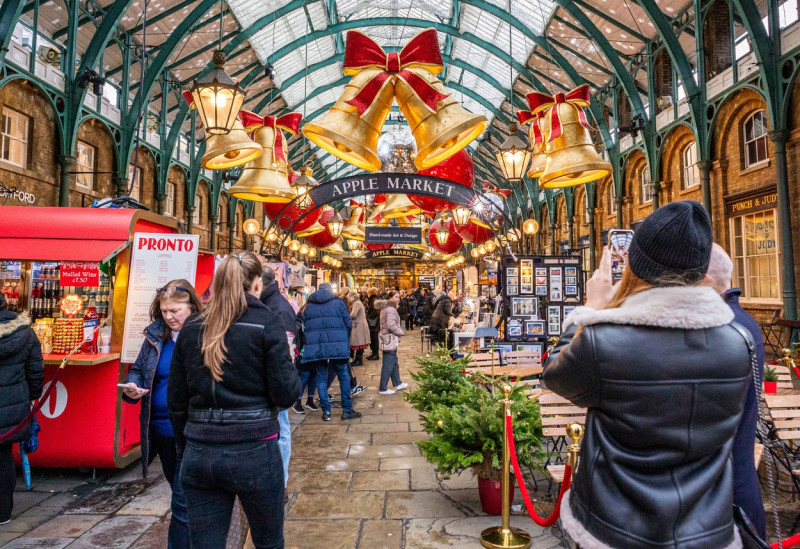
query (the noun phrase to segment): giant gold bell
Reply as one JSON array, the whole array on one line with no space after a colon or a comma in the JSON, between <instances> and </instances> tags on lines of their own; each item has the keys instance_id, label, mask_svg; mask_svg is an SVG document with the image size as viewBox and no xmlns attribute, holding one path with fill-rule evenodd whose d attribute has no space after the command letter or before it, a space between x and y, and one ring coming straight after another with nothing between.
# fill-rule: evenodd
<instances>
[{"instance_id":1,"label":"giant gold bell","mask_svg":"<svg viewBox=\"0 0 800 549\"><path fill-rule=\"evenodd\" d=\"M365 240L365 232L362 226L363 224L363 219L365 215L365 207L357 206L352 209L351 214L346 223L342 231L342 235L350 240L363 241Z\"/></svg>"},{"instance_id":2,"label":"giant gold bell","mask_svg":"<svg viewBox=\"0 0 800 549\"><path fill-rule=\"evenodd\" d=\"M544 130L547 158L545 170L539 178L541 188L561 188L582 184L600 179L611 173L612 169L611 164L603 160L596 150L591 138L589 130L580 123L578 108L568 103L555 104L553 109L557 109L562 128L561 136L549 141L551 112L547 114Z\"/></svg>"},{"instance_id":3,"label":"giant gold bell","mask_svg":"<svg viewBox=\"0 0 800 549\"><path fill-rule=\"evenodd\" d=\"M360 117L356 108L346 102L354 98L362 88L377 74L381 73L383 69L365 69L357 73L346 86L341 97L319 122L308 122L302 129L303 134L320 147L342 160L373 173L381 169L381 163L377 149L382 127L390 111L394 94L394 87L391 79L383 86L370 107Z\"/></svg>"},{"instance_id":4,"label":"giant gold bell","mask_svg":"<svg viewBox=\"0 0 800 549\"><path fill-rule=\"evenodd\" d=\"M263 147L249 138L241 122L237 119L234 123L233 128L229 133L210 135L206 141L206 151L201 160L202 167L211 170L221 170L243 165L259 157L263 151Z\"/></svg>"},{"instance_id":5,"label":"giant gold bell","mask_svg":"<svg viewBox=\"0 0 800 549\"><path fill-rule=\"evenodd\" d=\"M322 249L322 250L330 253L339 254L344 254L345 252L343 248L341 242L341 238L332 244Z\"/></svg>"},{"instance_id":6,"label":"giant gold bell","mask_svg":"<svg viewBox=\"0 0 800 549\"><path fill-rule=\"evenodd\" d=\"M406 194L392 194L387 195L387 199L381 214L384 220L389 219L398 218L416 215L422 212L422 209L412 203Z\"/></svg>"},{"instance_id":7,"label":"giant gold bell","mask_svg":"<svg viewBox=\"0 0 800 549\"><path fill-rule=\"evenodd\" d=\"M297 237L305 237L320 233L325 231L325 227L317 220L313 225L306 229L302 231L297 231Z\"/></svg>"},{"instance_id":8,"label":"giant gold bell","mask_svg":"<svg viewBox=\"0 0 800 549\"><path fill-rule=\"evenodd\" d=\"M470 113L461 107L458 101L450 96L438 103L437 112L431 112L424 103L404 80L398 78L395 84L395 93L400 110L407 120L417 144L417 154L415 158L415 164L418 169L426 169L439 164L465 147L482 133L488 125L488 120L483 116ZM419 70L415 74L424 79L438 92L446 93L444 86L438 78L427 70Z\"/></svg>"},{"instance_id":9,"label":"giant gold bell","mask_svg":"<svg viewBox=\"0 0 800 549\"><path fill-rule=\"evenodd\" d=\"M278 129L266 126L260 126L254 132L253 137L256 143L262 146L264 154L245 166L237 183L230 189L229 194L237 198L262 202L277 203L289 203L296 195L290 186L288 178L288 167L285 161L275 155L274 146ZM284 150L283 158L287 158L285 138L282 142Z\"/></svg>"}]
</instances>

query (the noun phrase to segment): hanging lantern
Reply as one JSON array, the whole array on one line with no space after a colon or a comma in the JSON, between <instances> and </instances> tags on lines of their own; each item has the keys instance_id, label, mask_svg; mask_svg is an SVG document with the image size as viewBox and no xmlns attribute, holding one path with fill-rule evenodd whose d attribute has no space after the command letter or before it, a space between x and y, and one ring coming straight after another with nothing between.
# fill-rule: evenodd
<instances>
[{"instance_id":1,"label":"hanging lantern","mask_svg":"<svg viewBox=\"0 0 800 549\"><path fill-rule=\"evenodd\" d=\"M327 223L327 226L330 232L334 237L339 238L341 235L344 227L344 223L341 216L337 211Z\"/></svg>"},{"instance_id":2,"label":"hanging lantern","mask_svg":"<svg viewBox=\"0 0 800 549\"><path fill-rule=\"evenodd\" d=\"M417 174L449 180L472 189L475 179L475 170L473 160L466 149L460 151L438 164L426 169L420 170ZM409 195L409 200L426 212L433 213L442 213L452 210L457 207L455 203L438 198L420 195Z\"/></svg>"},{"instance_id":3,"label":"hanging lantern","mask_svg":"<svg viewBox=\"0 0 800 549\"><path fill-rule=\"evenodd\" d=\"M471 255L474 259L475 258L479 257L480 254L478 248L473 248L471 251Z\"/></svg>"},{"instance_id":4,"label":"hanging lantern","mask_svg":"<svg viewBox=\"0 0 800 549\"><path fill-rule=\"evenodd\" d=\"M438 229L434 232L436 238L440 245L445 245L447 241L450 234L449 230L446 226L444 222L440 222Z\"/></svg>"},{"instance_id":5,"label":"hanging lantern","mask_svg":"<svg viewBox=\"0 0 800 549\"><path fill-rule=\"evenodd\" d=\"M263 148L264 154L245 166L238 181L229 191L230 195L238 198L269 203L285 204L291 201L295 195L289 183L287 146L282 131L287 131L293 134L297 133L301 118L300 113L291 113L278 118L270 116L261 117L248 111L241 111L240 117L246 130L252 134L254 140Z\"/></svg>"},{"instance_id":6,"label":"hanging lantern","mask_svg":"<svg viewBox=\"0 0 800 549\"><path fill-rule=\"evenodd\" d=\"M307 208L312 204L312 200L309 191L319 183L312 177L313 170L309 167L306 167L301 175L293 183L293 187L295 194L297 197L296 202L300 208Z\"/></svg>"},{"instance_id":7,"label":"hanging lantern","mask_svg":"<svg viewBox=\"0 0 800 549\"><path fill-rule=\"evenodd\" d=\"M489 240L484 244L486 251L490 253L494 251L496 248L496 244L494 240Z\"/></svg>"},{"instance_id":8,"label":"hanging lantern","mask_svg":"<svg viewBox=\"0 0 800 549\"><path fill-rule=\"evenodd\" d=\"M248 235L253 235L257 234L260 230L260 223L256 219L250 218L243 222L242 228L244 232Z\"/></svg>"},{"instance_id":9,"label":"hanging lantern","mask_svg":"<svg viewBox=\"0 0 800 549\"><path fill-rule=\"evenodd\" d=\"M326 264L330 263L331 259L330 256L325 255L322 259L322 262Z\"/></svg>"},{"instance_id":10,"label":"hanging lantern","mask_svg":"<svg viewBox=\"0 0 800 549\"><path fill-rule=\"evenodd\" d=\"M292 240L289 245L290 250L293 251L299 251L301 245L299 241L296 240Z\"/></svg>"},{"instance_id":11,"label":"hanging lantern","mask_svg":"<svg viewBox=\"0 0 800 549\"><path fill-rule=\"evenodd\" d=\"M191 92L194 102L206 133L211 135L220 134L226 134L232 130L246 93L224 70L226 58L223 50L214 50L212 59L215 67L211 72L200 80L195 80L192 85Z\"/></svg>"},{"instance_id":12,"label":"hanging lantern","mask_svg":"<svg viewBox=\"0 0 800 549\"><path fill-rule=\"evenodd\" d=\"M454 221L450 219L443 221L440 219L434 222L430 227L428 231L428 238L430 246L436 251L445 254L452 254L458 251L464 241L461 238L454 228ZM439 239L445 231L441 230L443 225L446 230L446 237L443 243Z\"/></svg>"},{"instance_id":13,"label":"hanging lantern","mask_svg":"<svg viewBox=\"0 0 800 549\"><path fill-rule=\"evenodd\" d=\"M531 153L527 146L520 138L516 136L517 124L513 122L508 127L510 135L500 146L498 150L495 154L499 165L505 178L510 181L521 181L526 173L528 165L530 161Z\"/></svg>"},{"instance_id":14,"label":"hanging lantern","mask_svg":"<svg viewBox=\"0 0 800 549\"><path fill-rule=\"evenodd\" d=\"M272 226L266 231L265 235L265 239L270 242L274 242L278 240L279 237L278 228L274 226Z\"/></svg>"},{"instance_id":15,"label":"hanging lantern","mask_svg":"<svg viewBox=\"0 0 800 549\"><path fill-rule=\"evenodd\" d=\"M487 251L484 245L480 245L478 249L480 255L485 255Z\"/></svg>"},{"instance_id":16,"label":"hanging lantern","mask_svg":"<svg viewBox=\"0 0 800 549\"><path fill-rule=\"evenodd\" d=\"M521 234L519 230L520 229L513 228L508 231L507 237L510 242L517 242L521 238Z\"/></svg>"},{"instance_id":17,"label":"hanging lantern","mask_svg":"<svg viewBox=\"0 0 800 549\"><path fill-rule=\"evenodd\" d=\"M306 244L302 244L298 250L301 255L307 255L307 254L309 250L308 246Z\"/></svg>"},{"instance_id":18,"label":"hanging lantern","mask_svg":"<svg viewBox=\"0 0 800 549\"><path fill-rule=\"evenodd\" d=\"M527 219L523 224L523 230L525 234L532 235L537 233L539 229L539 223L534 219Z\"/></svg>"},{"instance_id":19,"label":"hanging lantern","mask_svg":"<svg viewBox=\"0 0 800 549\"><path fill-rule=\"evenodd\" d=\"M537 178L541 176L546 166L546 158L544 140L543 127L544 123L545 111L539 111L535 114L531 111L517 111L517 116L521 124L529 124L528 128L528 137L531 144L531 152L532 154L531 167L527 174L531 178Z\"/></svg>"},{"instance_id":20,"label":"hanging lantern","mask_svg":"<svg viewBox=\"0 0 800 549\"><path fill-rule=\"evenodd\" d=\"M541 188L560 188L582 184L600 179L611 173L612 169L611 164L603 160L596 150L591 137L591 129L583 109L590 104L589 85L583 85L566 94L560 93L553 96L537 92L531 92L526 96L533 114L546 110L546 115L543 134L546 147L547 162L544 173L538 178Z\"/></svg>"},{"instance_id":21,"label":"hanging lantern","mask_svg":"<svg viewBox=\"0 0 800 549\"><path fill-rule=\"evenodd\" d=\"M456 225L460 226L464 226L468 223L471 212L468 207L462 206L458 206L453 212L453 217Z\"/></svg>"}]
</instances>

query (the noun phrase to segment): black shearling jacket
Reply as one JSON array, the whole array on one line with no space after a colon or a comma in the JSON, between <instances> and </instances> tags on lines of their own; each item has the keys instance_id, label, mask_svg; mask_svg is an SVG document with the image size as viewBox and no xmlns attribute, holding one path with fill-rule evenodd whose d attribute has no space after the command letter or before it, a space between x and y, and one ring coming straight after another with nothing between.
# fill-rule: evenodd
<instances>
[{"instance_id":1,"label":"black shearling jacket","mask_svg":"<svg viewBox=\"0 0 800 549\"><path fill-rule=\"evenodd\" d=\"M177 340L171 365L168 390L168 405L178 444L183 447L187 438L209 443L229 443L259 440L279 433L277 415L255 421L222 423L190 421L190 410L201 411L210 410L241 411L290 407L300 395L300 382L289 351L285 329L279 313L267 307L255 297L247 294L248 307L229 329L224 338L228 357L224 364L222 381L215 383L209 369L205 366L201 349L202 319L198 313L188 318Z\"/></svg>"},{"instance_id":2,"label":"black shearling jacket","mask_svg":"<svg viewBox=\"0 0 800 549\"><path fill-rule=\"evenodd\" d=\"M579 466L572 483L569 500L561 508L563 527L581 547L615 547L703 549L734 547L734 527L732 519L733 473L731 451L752 369L750 351L754 345L748 331L733 322L733 313L711 287L672 287L649 290L628 298L619 308L597 311L580 306L565 321L565 331L544 365L543 379L547 388L588 410Z\"/></svg>"}]
</instances>

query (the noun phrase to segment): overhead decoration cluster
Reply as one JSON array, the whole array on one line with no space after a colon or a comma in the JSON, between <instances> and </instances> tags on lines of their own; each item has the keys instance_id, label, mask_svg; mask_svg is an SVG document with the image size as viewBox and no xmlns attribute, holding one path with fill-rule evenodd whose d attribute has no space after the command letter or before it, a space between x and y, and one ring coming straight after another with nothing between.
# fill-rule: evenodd
<instances>
[{"instance_id":1,"label":"overhead decoration cluster","mask_svg":"<svg viewBox=\"0 0 800 549\"><path fill-rule=\"evenodd\" d=\"M506 227L503 212L510 192L486 181L480 195L469 207L431 196L396 194L368 196L362 201L351 200L346 220L330 206L315 206L310 192L317 184L309 167L294 172L289 164L286 133L298 135L303 115L295 112L277 118L241 110L246 92L224 71L225 55L219 50L214 55L215 69L184 94L190 108L196 110L206 131L206 151L201 162L205 169L222 170L242 166L241 176L228 193L234 197L261 202L271 224L261 235L265 242L279 243L304 254L319 249L330 254L344 254L343 239L352 255L391 248L392 244L365 244L365 226L420 226L428 241L410 247L451 257L466 243L476 245L471 254L474 258L522 237L518 230ZM437 75L444 69L435 29L426 29L415 36L398 52L386 52L370 37L357 31L348 31L342 73L352 77L340 98L319 121L306 123L301 130L308 139L341 160L371 172L410 173L452 181L473 189L476 169L465 147L488 127L487 118L467 112L446 90ZM552 96L535 91L526 95L530 110L517 112L520 123L529 127L530 147L516 136L516 124L511 124L511 137L497 151L497 160L507 179L538 178L541 188L555 188L581 184L607 176L612 168L595 150L584 108L591 104L588 85ZM383 155L378 153L382 130L395 100L412 133L404 143L394 137L388 149L382 140ZM527 220L525 234L538 232L538 222ZM305 243L282 235L291 231ZM335 266L338 260L325 261Z\"/></svg>"}]
</instances>

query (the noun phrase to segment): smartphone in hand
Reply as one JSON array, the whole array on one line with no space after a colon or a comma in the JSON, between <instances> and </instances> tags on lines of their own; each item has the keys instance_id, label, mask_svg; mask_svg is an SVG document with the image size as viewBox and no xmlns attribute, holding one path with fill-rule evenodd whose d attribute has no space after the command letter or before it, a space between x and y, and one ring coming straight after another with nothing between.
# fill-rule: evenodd
<instances>
[{"instance_id":1,"label":"smartphone in hand","mask_svg":"<svg viewBox=\"0 0 800 549\"><path fill-rule=\"evenodd\" d=\"M609 249L611 258L611 267L612 283L617 283L621 278L627 266L628 260L628 251L633 237L634 231L630 230L616 229L611 229L608 234Z\"/></svg>"}]
</instances>

